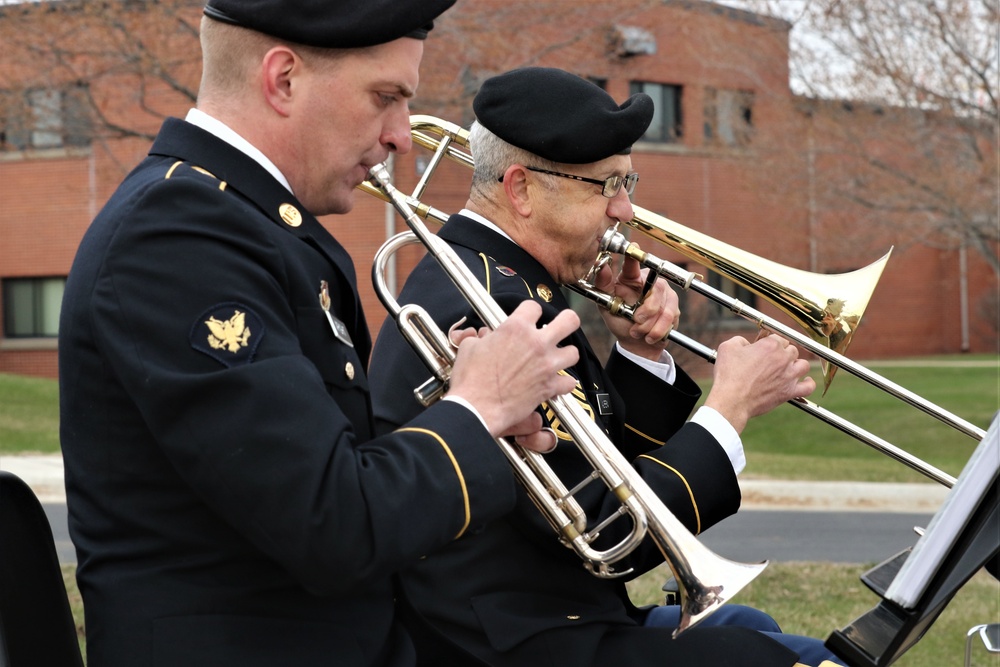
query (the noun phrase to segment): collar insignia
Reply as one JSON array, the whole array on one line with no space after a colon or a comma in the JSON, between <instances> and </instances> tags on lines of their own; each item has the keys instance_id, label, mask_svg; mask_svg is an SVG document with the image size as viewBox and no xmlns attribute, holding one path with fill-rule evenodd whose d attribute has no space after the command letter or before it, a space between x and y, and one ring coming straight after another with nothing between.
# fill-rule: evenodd
<instances>
[{"instance_id":1,"label":"collar insignia","mask_svg":"<svg viewBox=\"0 0 1000 667\"><path fill-rule=\"evenodd\" d=\"M264 332L262 320L250 309L238 303L223 303L210 308L198 318L191 330L190 341L193 348L215 359L227 367L231 367L251 362Z\"/></svg>"},{"instance_id":2,"label":"collar insignia","mask_svg":"<svg viewBox=\"0 0 1000 667\"><path fill-rule=\"evenodd\" d=\"M546 302L551 302L553 295L551 288L544 284L538 284L536 287L536 292L540 298Z\"/></svg>"},{"instance_id":3,"label":"collar insignia","mask_svg":"<svg viewBox=\"0 0 1000 667\"><path fill-rule=\"evenodd\" d=\"M284 203L279 206L279 214L282 220L288 225L292 227L299 227L302 223L303 220L300 211L293 205L288 203Z\"/></svg>"}]
</instances>

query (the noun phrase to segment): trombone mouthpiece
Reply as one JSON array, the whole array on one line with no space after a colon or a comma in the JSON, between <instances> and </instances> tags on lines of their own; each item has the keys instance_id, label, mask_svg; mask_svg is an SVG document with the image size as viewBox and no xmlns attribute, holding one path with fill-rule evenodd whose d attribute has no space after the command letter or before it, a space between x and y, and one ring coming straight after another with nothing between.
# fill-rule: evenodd
<instances>
[{"instance_id":1,"label":"trombone mouthpiece","mask_svg":"<svg viewBox=\"0 0 1000 667\"><path fill-rule=\"evenodd\" d=\"M623 254L629 243L629 242L623 234L617 231L617 225L606 229L600 244L600 250L618 254Z\"/></svg>"},{"instance_id":2,"label":"trombone mouthpiece","mask_svg":"<svg viewBox=\"0 0 1000 667\"><path fill-rule=\"evenodd\" d=\"M383 188L389 183L391 179L387 169L384 163L378 163L370 168L368 173L369 179L376 185Z\"/></svg>"}]
</instances>

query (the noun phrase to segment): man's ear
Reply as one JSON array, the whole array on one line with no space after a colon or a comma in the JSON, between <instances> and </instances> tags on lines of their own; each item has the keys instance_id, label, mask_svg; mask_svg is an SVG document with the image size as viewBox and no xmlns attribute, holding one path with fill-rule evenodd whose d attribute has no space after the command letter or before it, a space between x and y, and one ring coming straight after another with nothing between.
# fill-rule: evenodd
<instances>
[{"instance_id":1,"label":"man's ear","mask_svg":"<svg viewBox=\"0 0 1000 667\"><path fill-rule=\"evenodd\" d=\"M529 217L532 211L531 194L527 169L522 165L514 164L509 166L504 174L503 183L505 194L513 209L522 217Z\"/></svg>"},{"instance_id":2,"label":"man's ear","mask_svg":"<svg viewBox=\"0 0 1000 667\"><path fill-rule=\"evenodd\" d=\"M292 85L294 76L302 71L302 62L296 53L286 46L275 46L266 53L262 59L261 72L262 79L261 84L262 92L270 107L280 115L285 117L290 116L293 91Z\"/></svg>"}]
</instances>

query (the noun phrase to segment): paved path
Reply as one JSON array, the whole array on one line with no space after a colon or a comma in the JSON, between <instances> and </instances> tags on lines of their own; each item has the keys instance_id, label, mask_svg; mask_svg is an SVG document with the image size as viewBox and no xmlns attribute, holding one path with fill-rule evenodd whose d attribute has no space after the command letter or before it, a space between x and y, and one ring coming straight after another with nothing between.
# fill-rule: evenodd
<instances>
[{"instance_id":1,"label":"paved path","mask_svg":"<svg viewBox=\"0 0 1000 667\"><path fill-rule=\"evenodd\" d=\"M776 561L820 561L854 563L879 562L916 542L913 527L926 525L947 494L947 489L937 484L885 484L834 482L796 482L761 480L742 480L743 500L742 510L702 535L705 545L726 557L748 562L770 559ZM0 458L0 468L17 474L31 486L42 502L52 526L60 562L75 563L75 554L67 532L63 468L61 456L50 456L7 456Z\"/></svg>"},{"instance_id":2,"label":"paved path","mask_svg":"<svg viewBox=\"0 0 1000 667\"><path fill-rule=\"evenodd\" d=\"M944 486L931 483L894 484L848 482L798 482L763 480L742 480L743 509L817 511L863 511L921 513L934 513L940 506L948 491ZM0 469L12 472L28 483L43 503L65 503L63 465L60 455L7 455L0 458Z\"/></svg>"}]
</instances>

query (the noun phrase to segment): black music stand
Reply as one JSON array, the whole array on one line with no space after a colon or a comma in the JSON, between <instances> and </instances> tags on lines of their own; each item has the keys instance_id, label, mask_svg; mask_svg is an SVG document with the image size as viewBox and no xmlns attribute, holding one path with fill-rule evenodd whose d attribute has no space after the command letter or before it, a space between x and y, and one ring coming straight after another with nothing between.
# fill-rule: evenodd
<instances>
[{"instance_id":1,"label":"black music stand","mask_svg":"<svg viewBox=\"0 0 1000 667\"><path fill-rule=\"evenodd\" d=\"M959 589L981 568L1000 553L1000 498L998 494L998 479L1000 471L1000 415L998 415L965 467L945 501L915 545L888 559L863 575L860 579L882 599L878 605L828 637L824 645L853 667L884 667L891 664L918 641L934 622Z\"/></svg>"}]
</instances>

